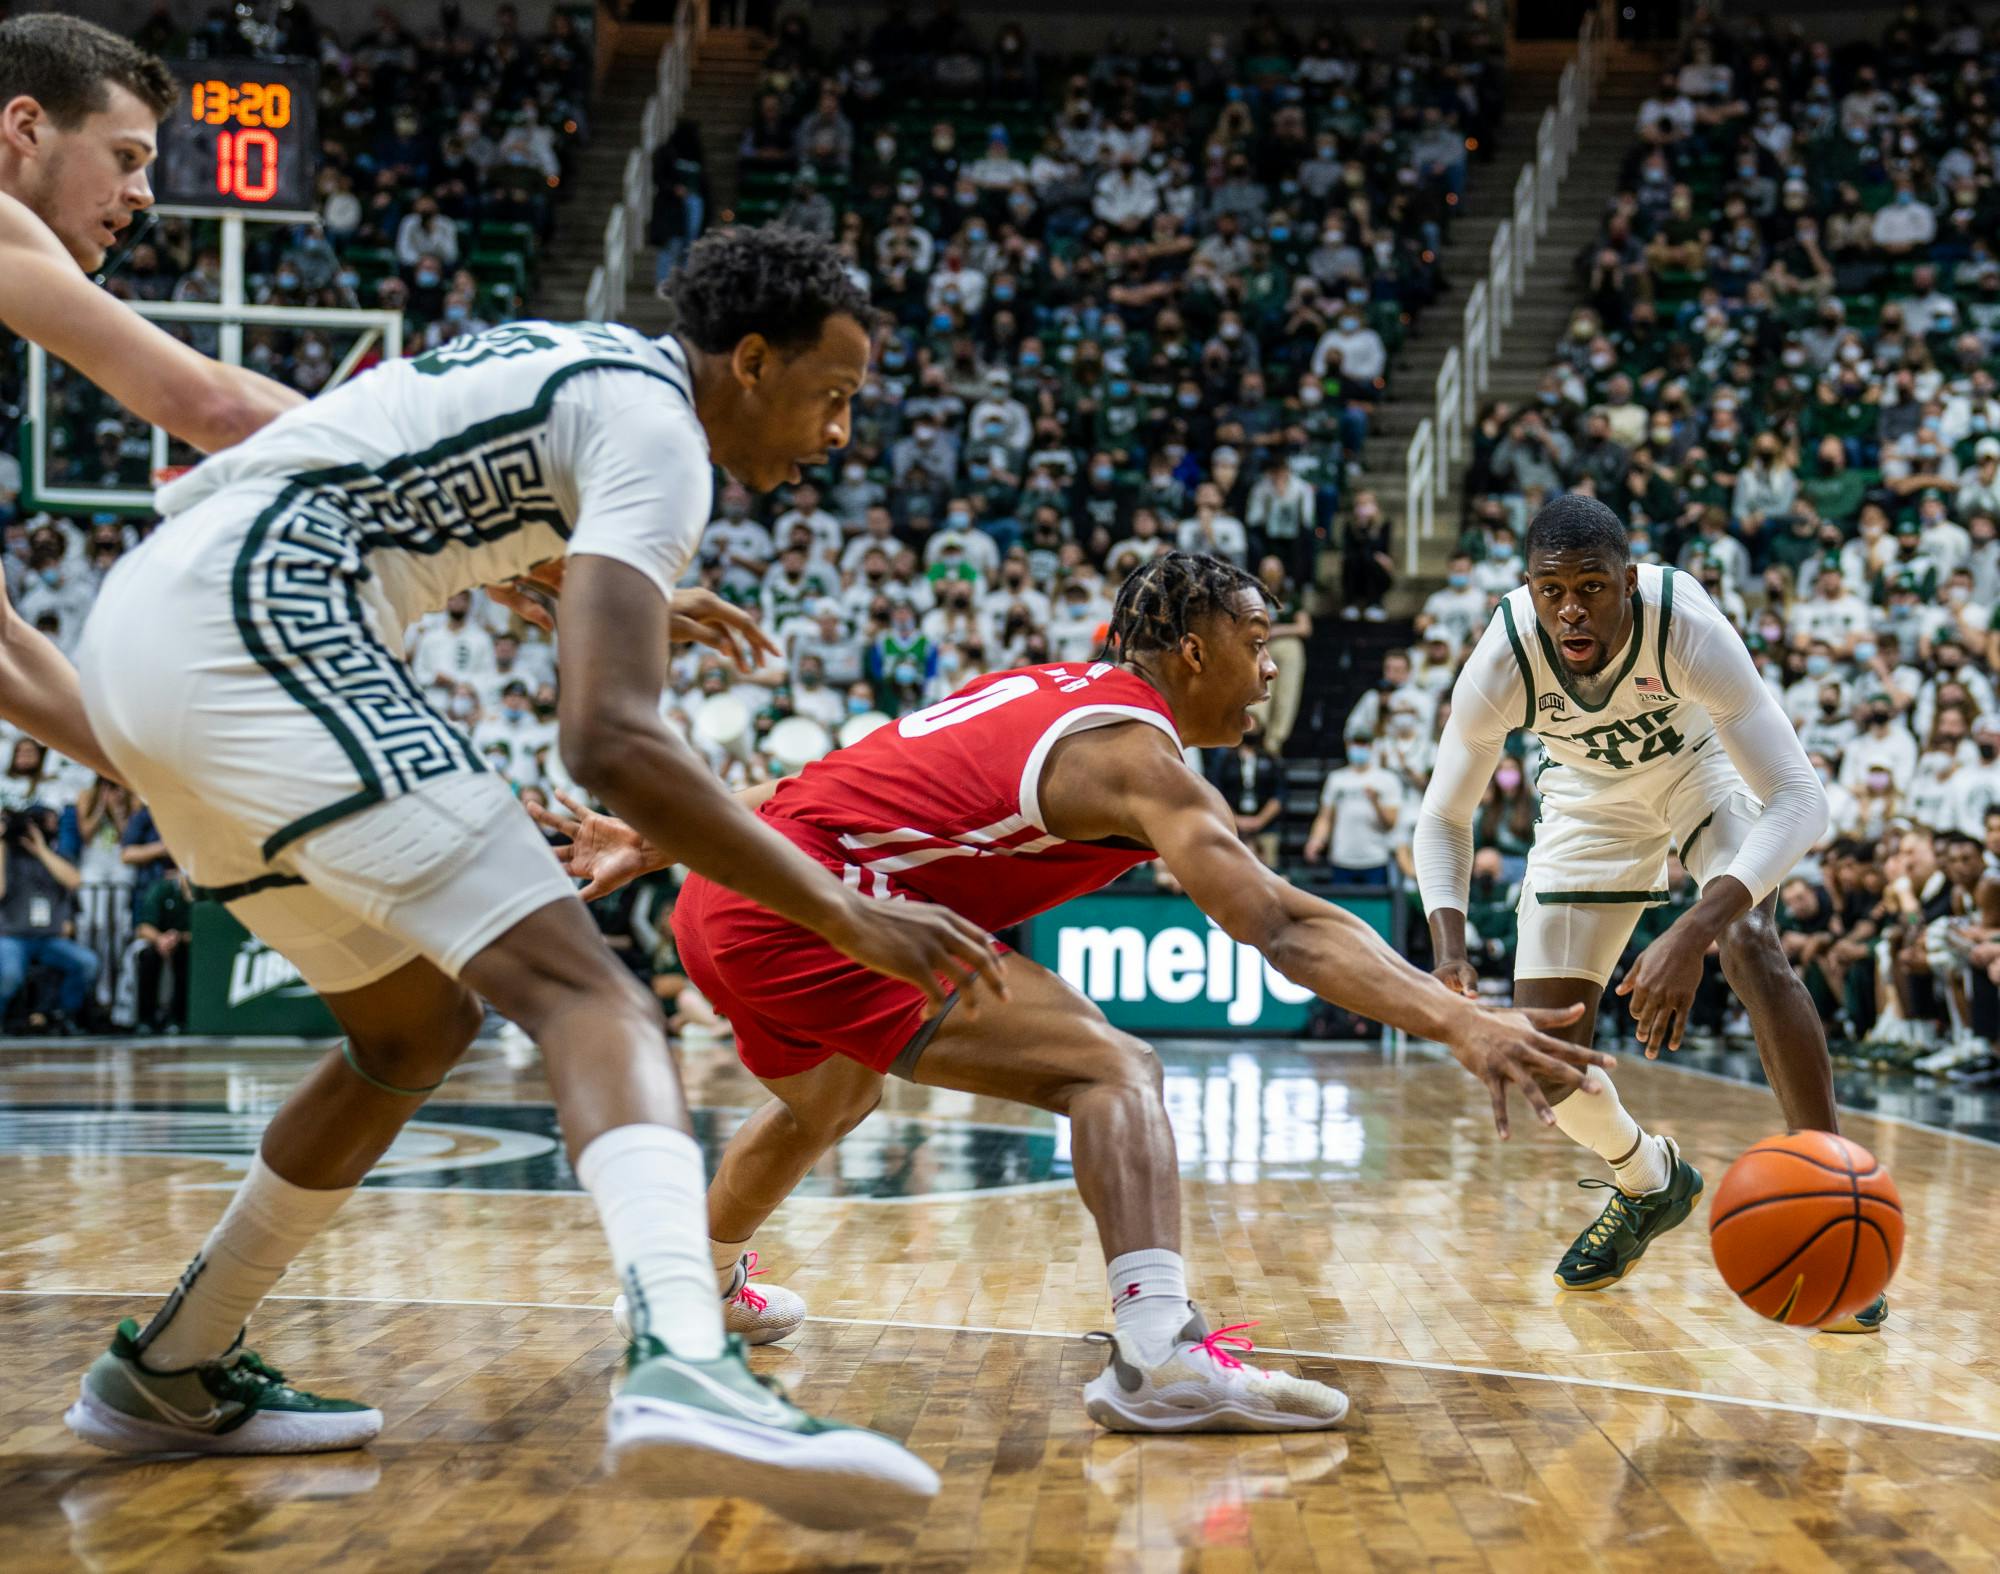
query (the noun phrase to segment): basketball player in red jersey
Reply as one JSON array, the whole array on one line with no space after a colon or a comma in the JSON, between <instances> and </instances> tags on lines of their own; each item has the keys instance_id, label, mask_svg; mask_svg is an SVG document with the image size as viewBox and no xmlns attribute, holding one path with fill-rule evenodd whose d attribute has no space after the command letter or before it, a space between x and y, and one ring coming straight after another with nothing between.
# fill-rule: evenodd
<instances>
[{"instance_id":1,"label":"basketball player in red jersey","mask_svg":"<svg viewBox=\"0 0 2000 1574\"><path fill-rule=\"evenodd\" d=\"M1235 746L1275 670L1267 653L1268 611L1258 582L1222 561L1175 552L1146 564L1119 591L1105 659L994 674L755 795L767 822L869 897L942 903L989 930L1013 925L1157 856L1216 924L1324 999L1441 1043L1489 1087L1499 1134L1508 1134L1507 1088L1516 1088L1545 1124L1553 1117L1535 1079L1582 1088L1584 1070L1610 1058L1551 1037L1576 1011L1491 1011L1460 997L1402 959L1365 922L1277 877L1242 845L1222 797L1183 761L1182 746ZM1106 1428L1141 1431L1314 1429L1337 1425L1348 1408L1339 1390L1237 1360L1249 1341L1208 1328L1189 1300L1181 1255L1177 1160L1155 1055L1052 973L1017 954L1005 958L1009 998L925 1021L918 991L858 968L815 936L697 875L684 885L673 922L685 972L732 1023L741 1060L776 1096L731 1139L708 1192L717 1267L736 1264L749 1237L834 1142L875 1108L888 1073L931 1086L1015 1100L1071 1118L1076 1184L1100 1231L1116 1320L1108 1368L1085 1389L1087 1411ZM543 820L573 837L564 862L595 897L661 862L632 830L607 817Z\"/></svg>"},{"instance_id":2,"label":"basketball player in red jersey","mask_svg":"<svg viewBox=\"0 0 2000 1574\"><path fill-rule=\"evenodd\" d=\"M122 37L75 17L35 13L0 22L0 324L71 366L139 417L208 452L234 444L303 400L299 394L253 372L210 360L148 321L89 281L134 214L153 205L147 170L155 156L157 125L176 99L177 86L161 61ZM100 773L115 774L87 724L75 671L50 641L17 617L0 592L0 717Z\"/></svg>"}]
</instances>

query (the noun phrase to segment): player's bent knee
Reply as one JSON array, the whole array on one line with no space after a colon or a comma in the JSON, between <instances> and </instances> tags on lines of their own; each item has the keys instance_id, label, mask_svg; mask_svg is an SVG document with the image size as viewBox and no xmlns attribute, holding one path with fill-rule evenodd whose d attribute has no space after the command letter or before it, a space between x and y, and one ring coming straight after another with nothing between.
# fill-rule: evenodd
<instances>
[{"instance_id":1,"label":"player's bent knee","mask_svg":"<svg viewBox=\"0 0 2000 1574\"><path fill-rule=\"evenodd\" d=\"M427 1087L443 1079L457 1063L474 1040L484 1017L484 1007L470 990L459 989L445 1015L384 1029L367 1029L347 1035L353 1055L372 1074L399 1087Z\"/></svg>"},{"instance_id":2,"label":"player's bent knee","mask_svg":"<svg viewBox=\"0 0 2000 1574\"><path fill-rule=\"evenodd\" d=\"M1163 1091L1164 1075L1159 1058L1150 1045L1135 1036L1109 1028L1104 1035L1104 1048L1094 1079L1099 1086L1109 1085L1151 1098L1158 1098Z\"/></svg>"},{"instance_id":3,"label":"player's bent knee","mask_svg":"<svg viewBox=\"0 0 2000 1574\"><path fill-rule=\"evenodd\" d=\"M836 1141L852 1132L880 1105L882 1095L879 1084L875 1089L848 1099L829 1103L821 1099L805 1106L786 1104L787 1111L796 1125L826 1141Z\"/></svg>"},{"instance_id":4,"label":"player's bent knee","mask_svg":"<svg viewBox=\"0 0 2000 1574\"><path fill-rule=\"evenodd\" d=\"M1761 910L1753 910L1730 925L1723 933L1718 949L1725 978L1736 988L1743 982L1769 978L1780 973L1790 976L1792 970L1776 927Z\"/></svg>"}]
</instances>

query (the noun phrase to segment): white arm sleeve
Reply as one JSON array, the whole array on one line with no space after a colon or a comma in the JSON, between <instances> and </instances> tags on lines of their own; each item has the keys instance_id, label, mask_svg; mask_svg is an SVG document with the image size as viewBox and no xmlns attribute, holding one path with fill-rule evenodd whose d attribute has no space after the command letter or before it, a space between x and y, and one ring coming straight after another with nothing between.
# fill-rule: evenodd
<instances>
[{"instance_id":1,"label":"white arm sleeve","mask_svg":"<svg viewBox=\"0 0 2000 1574\"><path fill-rule=\"evenodd\" d=\"M1526 700L1525 686L1500 614L1496 613L1453 686L1451 713L1438 747L1435 767L1422 800L1412 839L1412 852L1425 914L1440 909L1466 910L1473 859L1473 821L1510 730L1522 724Z\"/></svg>"},{"instance_id":2,"label":"white arm sleeve","mask_svg":"<svg viewBox=\"0 0 2000 1574\"><path fill-rule=\"evenodd\" d=\"M1750 890L1753 904L1762 902L1824 834L1828 821L1827 797L1792 726L1758 673L1742 640L1703 590L1688 575L1675 576L1673 619L1666 655L1667 678L1676 691L1709 711L1725 750L1753 793L1764 802L1764 811L1726 872Z\"/></svg>"},{"instance_id":3,"label":"white arm sleeve","mask_svg":"<svg viewBox=\"0 0 2000 1574\"><path fill-rule=\"evenodd\" d=\"M573 489L575 508L567 555L601 555L627 564L645 575L669 599L695 553L711 512L713 471L704 433L676 391L656 379L620 370L604 370L573 377L558 393L550 420L550 453L557 475Z\"/></svg>"}]
</instances>

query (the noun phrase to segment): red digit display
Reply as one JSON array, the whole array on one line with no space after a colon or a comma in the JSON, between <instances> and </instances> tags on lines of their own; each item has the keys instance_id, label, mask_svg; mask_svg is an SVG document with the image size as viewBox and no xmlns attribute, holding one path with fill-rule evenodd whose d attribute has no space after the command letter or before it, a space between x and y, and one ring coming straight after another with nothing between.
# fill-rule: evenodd
<instances>
[{"instance_id":1,"label":"red digit display","mask_svg":"<svg viewBox=\"0 0 2000 1574\"><path fill-rule=\"evenodd\" d=\"M317 68L310 61L209 62L187 62L185 94L178 109L162 122L160 167L154 184L161 204L214 211L258 210L289 215L310 212L316 205L315 180L318 162L316 99Z\"/></svg>"},{"instance_id":2,"label":"red digit display","mask_svg":"<svg viewBox=\"0 0 2000 1574\"><path fill-rule=\"evenodd\" d=\"M279 188L280 152L277 138L268 130L252 129L218 135L216 147L216 189L218 194L253 203L268 203Z\"/></svg>"}]
</instances>

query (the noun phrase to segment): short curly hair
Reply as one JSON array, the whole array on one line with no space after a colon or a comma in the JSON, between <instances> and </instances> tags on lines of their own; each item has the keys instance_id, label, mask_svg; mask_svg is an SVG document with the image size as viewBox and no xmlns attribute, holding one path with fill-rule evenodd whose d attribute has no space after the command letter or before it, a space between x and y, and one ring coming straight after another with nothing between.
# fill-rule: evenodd
<instances>
[{"instance_id":1,"label":"short curly hair","mask_svg":"<svg viewBox=\"0 0 2000 1574\"><path fill-rule=\"evenodd\" d=\"M1580 494L1568 493L1548 500L1530 522L1522 549L1524 562L1544 553L1601 551L1615 563L1630 560L1630 545L1627 527L1614 510L1599 500Z\"/></svg>"},{"instance_id":2,"label":"short curly hair","mask_svg":"<svg viewBox=\"0 0 2000 1574\"><path fill-rule=\"evenodd\" d=\"M758 334L784 354L795 353L817 343L829 318L847 314L872 333L877 318L864 289L854 282L844 261L831 244L804 230L772 224L759 227L730 226L708 233L693 245L684 263L667 282L667 299L673 315L673 330L705 352L725 355L750 334Z\"/></svg>"}]
</instances>

